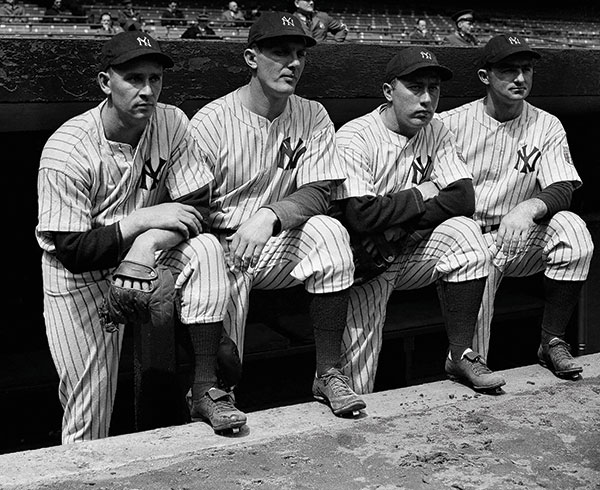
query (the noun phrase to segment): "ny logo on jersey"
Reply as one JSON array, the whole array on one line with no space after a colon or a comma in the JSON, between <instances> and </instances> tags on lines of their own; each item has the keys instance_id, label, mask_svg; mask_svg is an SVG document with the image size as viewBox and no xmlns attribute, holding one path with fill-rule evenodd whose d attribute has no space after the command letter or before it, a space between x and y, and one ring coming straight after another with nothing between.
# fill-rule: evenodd
<instances>
[{"instance_id":1,"label":"ny logo on jersey","mask_svg":"<svg viewBox=\"0 0 600 490\"><path fill-rule=\"evenodd\" d=\"M427 51L420 51L420 54L423 59L432 60L433 58L431 53Z\"/></svg>"},{"instance_id":2,"label":"ny logo on jersey","mask_svg":"<svg viewBox=\"0 0 600 490\"><path fill-rule=\"evenodd\" d=\"M420 156L413 160L411 165L412 175L412 183L417 185L429 179L432 171L433 164L431 156L427 155L427 161L424 165Z\"/></svg>"},{"instance_id":3,"label":"ny logo on jersey","mask_svg":"<svg viewBox=\"0 0 600 490\"><path fill-rule=\"evenodd\" d=\"M531 152L527 153L527 145L525 145L517 151L518 159L517 163L515 164L514 169L517 170L521 173L526 173L535 171L535 166L537 162L541 156L541 152L537 147L533 147ZM520 170L519 168L521 161L523 165Z\"/></svg>"},{"instance_id":4,"label":"ny logo on jersey","mask_svg":"<svg viewBox=\"0 0 600 490\"><path fill-rule=\"evenodd\" d=\"M146 37L140 38L142 37L137 37L138 44L141 46L148 47L152 47L150 40Z\"/></svg>"},{"instance_id":5,"label":"ny logo on jersey","mask_svg":"<svg viewBox=\"0 0 600 490\"><path fill-rule=\"evenodd\" d=\"M290 137L288 137L282 141L279 153L277 166L285 170L296 168L299 159L307 150L301 138L295 148L291 147Z\"/></svg>"},{"instance_id":6,"label":"ny logo on jersey","mask_svg":"<svg viewBox=\"0 0 600 490\"><path fill-rule=\"evenodd\" d=\"M282 25L285 26L295 26L294 21L292 17L287 17L283 16L281 20L282 20Z\"/></svg>"},{"instance_id":7,"label":"ny logo on jersey","mask_svg":"<svg viewBox=\"0 0 600 490\"><path fill-rule=\"evenodd\" d=\"M510 36L508 38L509 43L513 45L519 45L521 44L521 40L518 37Z\"/></svg>"},{"instance_id":8,"label":"ny logo on jersey","mask_svg":"<svg viewBox=\"0 0 600 490\"><path fill-rule=\"evenodd\" d=\"M152 190L156 188L160 180L160 175L162 170L166 164L166 160L159 158L159 163L157 168L153 168L151 158L145 161L141 177L141 182L140 187L145 190Z\"/></svg>"}]
</instances>

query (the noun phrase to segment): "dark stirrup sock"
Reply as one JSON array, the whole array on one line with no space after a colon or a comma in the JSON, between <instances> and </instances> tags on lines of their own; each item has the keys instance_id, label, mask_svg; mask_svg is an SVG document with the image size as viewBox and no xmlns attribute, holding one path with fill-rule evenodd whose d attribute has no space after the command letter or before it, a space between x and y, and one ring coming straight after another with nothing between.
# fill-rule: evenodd
<instances>
[{"instance_id":1,"label":"dark stirrup sock","mask_svg":"<svg viewBox=\"0 0 600 490\"><path fill-rule=\"evenodd\" d=\"M486 282L486 278L454 283L437 280L437 290L441 308L444 317L451 356L453 360L458 361L466 349L472 346L477 319Z\"/></svg>"},{"instance_id":2,"label":"dark stirrup sock","mask_svg":"<svg viewBox=\"0 0 600 490\"><path fill-rule=\"evenodd\" d=\"M343 333L346 326L346 322L349 294L349 290L347 289L342 291L322 294L310 294L309 313L314 329L316 357L316 370L318 375L322 374L332 367L340 368L341 346Z\"/></svg>"},{"instance_id":3,"label":"dark stirrup sock","mask_svg":"<svg viewBox=\"0 0 600 490\"><path fill-rule=\"evenodd\" d=\"M217 323L197 324L193 324L187 325L189 332L194 352L194 378L192 388L192 395L193 401L197 401L212 387L217 385L217 353L222 335L223 329L222 321Z\"/></svg>"},{"instance_id":4,"label":"dark stirrup sock","mask_svg":"<svg viewBox=\"0 0 600 490\"><path fill-rule=\"evenodd\" d=\"M585 281L562 281L554 280L544 276L543 280L544 296L544 309L541 330L541 338L542 344L547 344L552 338L556 337L564 339L566 329L579 298L581 289Z\"/></svg>"}]
</instances>

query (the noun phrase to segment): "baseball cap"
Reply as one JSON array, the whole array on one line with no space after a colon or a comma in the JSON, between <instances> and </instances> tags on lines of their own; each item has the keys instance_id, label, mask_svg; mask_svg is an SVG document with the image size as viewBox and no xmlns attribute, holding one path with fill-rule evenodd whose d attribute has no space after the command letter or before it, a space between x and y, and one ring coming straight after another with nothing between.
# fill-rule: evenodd
<instances>
[{"instance_id":1,"label":"baseball cap","mask_svg":"<svg viewBox=\"0 0 600 490\"><path fill-rule=\"evenodd\" d=\"M302 37L305 41L307 48L316 45L316 40L305 32L302 26L300 19L290 13L284 12L271 11L262 13L254 22L250 29L248 39L248 46L260 41L271 38L290 36Z\"/></svg>"},{"instance_id":2,"label":"baseball cap","mask_svg":"<svg viewBox=\"0 0 600 490\"><path fill-rule=\"evenodd\" d=\"M169 68L174 65L173 59L162 52L157 41L147 34L141 31L126 31L114 35L102 46L101 61L101 70L105 70L110 66L118 65L142 56L152 55L161 61L164 67Z\"/></svg>"},{"instance_id":3,"label":"baseball cap","mask_svg":"<svg viewBox=\"0 0 600 490\"><path fill-rule=\"evenodd\" d=\"M474 10L470 9L464 9L466 10L461 10L455 13L451 16L451 19L456 23L457 23L462 20L473 20L474 16Z\"/></svg>"},{"instance_id":4,"label":"baseball cap","mask_svg":"<svg viewBox=\"0 0 600 490\"><path fill-rule=\"evenodd\" d=\"M531 48L523 37L517 35L507 34L501 34L491 38L483 48L483 50L480 61L481 66L486 66L484 65L495 63L515 53L528 53L534 58L538 59L541 57L539 53L535 51Z\"/></svg>"},{"instance_id":5,"label":"baseball cap","mask_svg":"<svg viewBox=\"0 0 600 490\"><path fill-rule=\"evenodd\" d=\"M388 63L386 69L386 80L390 81L396 77L400 78L423 68L433 68L437 70L440 76L441 80L445 81L451 79L453 75L452 71L448 68L439 64L435 55L430 51L421 47L409 47L404 49L394 56Z\"/></svg>"}]
</instances>

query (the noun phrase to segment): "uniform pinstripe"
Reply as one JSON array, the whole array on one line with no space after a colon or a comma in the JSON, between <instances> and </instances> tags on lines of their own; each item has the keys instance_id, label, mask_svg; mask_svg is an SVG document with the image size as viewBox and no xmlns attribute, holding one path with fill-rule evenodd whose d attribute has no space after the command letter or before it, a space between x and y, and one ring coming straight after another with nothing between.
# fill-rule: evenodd
<instances>
[{"instance_id":1,"label":"uniform pinstripe","mask_svg":"<svg viewBox=\"0 0 600 490\"><path fill-rule=\"evenodd\" d=\"M439 225L427 239L406 247L386 272L363 285L351 287L347 329L344 336L344 371L351 377L353 389L358 393L368 393L373 391L387 304L393 290L420 288L432 284L438 277L450 282L459 282L482 278L488 274L489 258L480 228L470 218L454 217ZM441 189L460 179L470 178L470 174L458 156L452 136L442 123L434 120L410 139L388 130L381 119L380 112L386 106L381 106L375 110L342 126L336 136L340 157L346 166L348 177L336 192L335 199L368 195L383 195L411 188L429 179ZM428 169L422 162L432 162Z\"/></svg>"},{"instance_id":2,"label":"uniform pinstripe","mask_svg":"<svg viewBox=\"0 0 600 490\"><path fill-rule=\"evenodd\" d=\"M151 206L164 201L169 194L174 200L207 185L213 178L202 162L202 157L197 144L191 135L187 116L176 107L158 104L136 148L106 140L100 114L104 103L66 122L49 138L42 153L38 178L39 211L36 235L43 252L42 263L44 294L44 313L50 349L59 375L59 397L64 409L62 443L100 438L108 435L116 387L123 329L108 334L100 325L98 308L108 289L112 269L75 273L69 272L57 258L51 232L81 232L117 222L138 208ZM158 260L169 265L175 277L181 299L180 309L184 320L196 322L224 317L228 292L223 252L217 240L211 235L202 235L161 254ZM197 282L197 259L212 254L214 262L202 267L212 272L211 290L221 295L211 294L205 282Z\"/></svg>"},{"instance_id":3,"label":"uniform pinstripe","mask_svg":"<svg viewBox=\"0 0 600 490\"><path fill-rule=\"evenodd\" d=\"M343 179L345 175L340 167L334 143L335 134L332 122L321 104L291 94L284 113L271 122L245 108L239 98L239 89L204 106L191 120L196 137L206 154L209 167L215 177L215 189L209 220L212 232L218 236L228 255L229 243L225 239L262 206L281 200L305 184L318 181ZM224 326L242 352L249 291L253 288L272 289L284 288L303 283L307 291L318 294L339 291L347 288L352 284L354 270L347 231L336 221L328 216L312 216L301 226L282 232L268 241L255 268L242 272L230 265L231 300Z\"/></svg>"},{"instance_id":4,"label":"uniform pinstripe","mask_svg":"<svg viewBox=\"0 0 600 490\"><path fill-rule=\"evenodd\" d=\"M551 183L571 180L579 188L581 180L572 161L565 131L558 118L524 101L523 113L517 118L502 124L485 113L484 98L437 115L456 136L458 145L473 175L476 195L476 210L474 218L481 227L498 225L503 217L519 203L532 198ZM495 293L503 276L521 277L544 271L548 278L566 281L584 281L587 277L593 251L591 236L583 220L571 212L559 212L550 220L535 226L530 233L525 247L514 257L507 257L494 245L496 232L486 233L486 239L494 257L479 316L474 346L483 356L487 356Z\"/></svg>"}]
</instances>

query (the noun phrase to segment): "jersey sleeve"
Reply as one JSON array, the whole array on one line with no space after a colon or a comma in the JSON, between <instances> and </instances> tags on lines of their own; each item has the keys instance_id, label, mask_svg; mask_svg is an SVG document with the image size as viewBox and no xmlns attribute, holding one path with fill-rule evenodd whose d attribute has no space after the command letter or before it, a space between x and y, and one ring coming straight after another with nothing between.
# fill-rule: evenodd
<instances>
[{"instance_id":1,"label":"jersey sleeve","mask_svg":"<svg viewBox=\"0 0 600 490\"><path fill-rule=\"evenodd\" d=\"M311 102L307 109L312 113L306 116L314 118L315 123L310 137L305 144L305 151L300 160L296 180L297 187L313 182L324 181L340 181L345 179L345 173L342 168L335 143L335 131L334 126L325 109L321 104L315 102Z\"/></svg>"},{"instance_id":2,"label":"jersey sleeve","mask_svg":"<svg viewBox=\"0 0 600 490\"><path fill-rule=\"evenodd\" d=\"M352 125L346 125L339 129L336 135L336 145L340 160L344 168L346 174L346 178L343 183L335 188L332 194L332 200L344 199L352 197L371 196L376 195L373 179L372 165L370 153L366 142Z\"/></svg>"},{"instance_id":3,"label":"jersey sleeve","mask_svg":"<svg viewBox=\"0 0 600 490\"><path fill-rule=\"evenodd\" d=\"M574 165L570 151L565 130L558 118L552 117L552 122L546 133L546 138L544 143L544 147L541 152L541 159L537 178L541 188L543 189L554 183L564 181L572 181L575 189L579 188L582 184L581 179Z\"/></svg>"},{"instance_id":4,"label":"jersey sleeve","mask_svg":"<svg viewBox=\"0 0 600 490\"><path fill-rule=\"evenodd\" d=\"M170 156L171 162L166 184L172 199L178 199L194 192L209 184L213 181L212 174L207 164L206 155L202 152L198 142L194 137L190 122L186 115L181 110L177 109L168 117L168 125L174 133Z\"/></svg>"},{"instance_id":5,"label":"jersey sleeve","mask_svg":"<svg viewBox=\"0 0 600 490\"><path fill-rule=\"evenodd\" d=\"M431 180L438 188L442 189L459 180L467 178L472 180L472 175L457 145L454 135L441 121L434 119L431 123L432 132L430 137L434 137L436 144L435 163L431 175Z\"/></svg>"}]
</instances>

